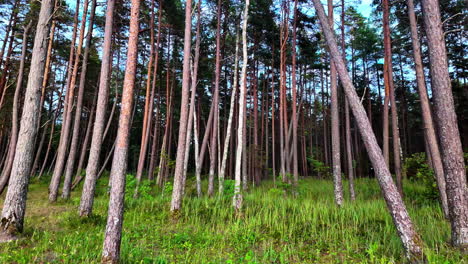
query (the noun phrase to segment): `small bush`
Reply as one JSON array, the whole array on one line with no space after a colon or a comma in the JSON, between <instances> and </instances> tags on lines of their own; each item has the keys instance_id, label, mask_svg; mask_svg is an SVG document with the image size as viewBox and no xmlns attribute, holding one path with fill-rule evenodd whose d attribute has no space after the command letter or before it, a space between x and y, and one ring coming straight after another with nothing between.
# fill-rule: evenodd
<instances>
[{"instance_id":1,"label":"small bush","mask_svg":"<svg viewBox=\"0 0 468 264\"><path fill-rule=\"evenodd\" d=\"M407 176L411 181L415 181L420 182L426 187L424 194L425 198L433 200L437 200L439 196L436 182L433 170L432 169L427 162L426 154L424 152L420 153L416 153L405 159L404 168L405 172Z\"/></svg>"}]
</instances>

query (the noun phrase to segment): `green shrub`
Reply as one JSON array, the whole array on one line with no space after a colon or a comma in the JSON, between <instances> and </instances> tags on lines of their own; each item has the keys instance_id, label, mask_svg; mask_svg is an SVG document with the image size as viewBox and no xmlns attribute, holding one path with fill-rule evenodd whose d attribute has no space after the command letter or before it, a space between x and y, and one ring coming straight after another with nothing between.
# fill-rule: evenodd
<instances>
[{"instance_id":1,"label":"green shrub","mask_svg":"<svg viewBox=\"0 0 468 264\"><path fill-rule=\"evenodd\" d=\"M426 154L423 152L419 153L416 153L405 159L404 165L404 169L407 176L410 180L422 183L426 187L425 190L424 195L426 199L437 200L439 196L437 185L435 178L434 173L427 161Z\"/></svg>"}]
</instances>

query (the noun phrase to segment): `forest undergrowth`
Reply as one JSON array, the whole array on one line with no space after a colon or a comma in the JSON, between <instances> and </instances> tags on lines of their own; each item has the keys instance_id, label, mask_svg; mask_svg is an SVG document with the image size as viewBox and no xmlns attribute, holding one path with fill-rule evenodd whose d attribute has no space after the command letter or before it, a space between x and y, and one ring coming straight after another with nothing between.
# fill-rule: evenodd
<instances>
[{"instance_id":1,"label":"forest undergrowth","mask_svg":"<svg viewBox=\"0 0 468 264\"><path fill-rule=\"evenodd\" d=\"M163 189L151 186L149 182L143 182L138 200L132 197L135 180L130 174L127 178L126 208L120 260L124 263L401 263L405 260L402 246L375 179L356 179L357 200L353 203L347 199L342 209L334 205L332 181L307 178L300 181L297 192L291 190L291 186L284 184L275 185L271 180L245 193L242 215L235 215L232 205L233 182L227 181L224 195L211 198L197 198L193 180L188 182L183 208L176 220L169 210L172 184L168 182ZM47 176L40 181L35 180L30 187L24 234L20 240L0 245L0 263L96 263L100 261L108 202L108 179L101 178L97 192L93 217L79 219L77 212L80 190L75 190L71 200L49 204L47 197ZM445 220L437 200L428 199L428 188L418 182L405 181L404 188L406 205L425 243L426 254L430 263L468 263L459 252L449 246L450 234L449 223ZM3 205L4 194L0 200Z\"/></svg>"}]
</instances>

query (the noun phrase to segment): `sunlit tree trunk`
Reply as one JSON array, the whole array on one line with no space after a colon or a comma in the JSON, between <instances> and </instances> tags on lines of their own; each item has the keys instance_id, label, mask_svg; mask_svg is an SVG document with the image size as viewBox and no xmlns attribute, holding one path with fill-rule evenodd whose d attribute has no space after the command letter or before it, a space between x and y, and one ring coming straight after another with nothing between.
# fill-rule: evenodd
<instances>
[{"instance_id":1,"label":"sunlit tree trunk","mask_svg":"<svg viewBox=\"0 0 468 264\"><path fill-rule=\"evenodd\" d=\"M122 232L124 206L125 184L125 177L127 165L129 138L129 133L131 125L132 108L137 67L139 24L139 18L140 0L132 0L131 3L129 36L126 67L123 88L121 110L114 154L110 178L112 182L111 185L107 222L104 239L104 243L102 255L102 263L118 263L120 255L120 248Z\"/></svg>"},{"instance_id":2,"label":"sunlit tree trunk","mask_svg":"<svg viewBox=\"0 0 468 264\"><path fill-rule=\"evenodd\" d=\"M94 195L96 184L103 139L104 126L106 122L106 113L109 90L109 80L111 73L112 54L111 50L113 27L113 18L114 14L115 0L108 0L107 4L105 26L103 50L98 94L96 109L96 117L94 123L92 138L87 167L86 170L86 176L80 201L79 212L80 216L88 216L91 214L94 200Z\"/></svg>"},{"instance_id":3,"label":"sunlit tree trunk","mask_svg":"<svg viewBox=\"0 0 468 264\"><path fill-rule=\"evenodd\" d=\"M185 146L188 142L186 142L187 125L189 110L188 112L187 106L189 102L190 78L191 32L191 24L192 20L191 16L192 2L191 0L187 0L185 8L185 20L184 43L183 71L182 86L182 93L180 114L179 131L174 177L174 181L171 204L171 211L176 212L180 210L182 200L183 188L182 184L183 182L183 178Z\"/></svg>"}]
</instances>

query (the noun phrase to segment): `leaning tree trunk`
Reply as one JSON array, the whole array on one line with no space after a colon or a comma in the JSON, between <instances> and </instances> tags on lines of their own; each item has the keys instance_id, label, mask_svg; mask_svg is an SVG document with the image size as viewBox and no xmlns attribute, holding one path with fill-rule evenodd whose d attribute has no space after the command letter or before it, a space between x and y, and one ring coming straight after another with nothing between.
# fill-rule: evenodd
<instances>
[{"instance_id":1,"label":"leaning tree trunk","mask_svg":"<svg viewBox=\"0 0 468 264\"><path fill-rule=\"evenodd\" d=\"M171 204L171 212L176 213L180 210L183 192L183 178L185 146L187 144L186 139L188 115L188 111L187 106L189 102L190 78L191 32L191 24L192 20L191 15L191 6L192 2L191 0L187 0L185 8L185 21L184 44L183 72L182 83L182 92L180 116L179 133L174 178L174 183Z\"/></svg>"},{"instance_id":2,"label":"leaning tree trunk","mask_svg":"<svg viewBox=\"0 0 468 264\"><path fill-rule=\"evenodd\" d=\"M73 173L75 168L76 156L78 152L79 136L83 104L83 99L86 80L87 68L92 36L94 23L94 18L96 6L96 0L92 0L91 12L89 22L84 54L81 68L80 81L78 92L74 121L73 126L72 139L68 159L66 166L62 194L62 198L66 199L70 199L70 193Z\"/></svg>"},{"instance_id":3,"label":"leaning tree trunk","mask_svg":"<svg viewBox=\"0 0 468 264\"><path fill-rule=\"evenodd\" d=\"M240 211L242 207L242 203L243 199L241 191L241 163L242 159L243 145L245 144L243 135L245 131L244 127L244 123L246 90L246 73L248 61L247 46L247 30L248 14L250 0L245 0L245 7L243 15L242 35L243 51L243 61L240 79L239 111L238 124L237 150L236 151L235 176L235 181L233 201L233 205L236 211Z\"/></svg>"},{"instance_id":4,"label":"leaning tree trunk","mask_svg":"<svg viewBox=\"0 0 468 264\"><path fill-rule=\"evenodd\" d=\"M31 63L20 126L11 176L8 191L5 198L0 222L0 236L2 241L14 239L15 234L22 231L26 206L26 202L30 173L34 151L35 143L31 138L35 138L38 130L37 124L39 110L40 92L43 76L45 64L45 59L47 51L47 38L49 31L49 23L53 8L53 0L42 0L35 37Z\"/></svg>"},{"instance_id":5,"label":"leaning tree trunk","mask_svg":"<svg viewBox=\"0 0 468 264\"><path fill-rule=\"evenodd\" d=\"M21 55L20 66L18 72L18 76L13 100L12 113L12 124L10 142L8 152L8 156L0 178L0 195L4 190L10 177L11 171L13 164L18 136L18 115L19 109L18 103L20 95L23 79L25 64L26 55L27 49L27 41L29 29L31 28L32 22L29 22L27 26L24 29L22 44L22 50Z\"/></svg>"},{"instance_id":6,"label":"leaning tree trunk","mask_svg":"<svg viewBox=\"0 0 468 264\"><path fill-rule=\"evenodd\" d=\"M113 26L113 19L115 3L115 0L108 0L107 4L103 51L101 67L99 87L95 118L91 144L86 172L86 176L79 207L79 212L80 216L88 216L91 214L93 205L95 188L97 179L97 174L99 167L99 161L103 139L104 127L106 119L106 112L109 90L109 80L111 73L111 68L110 66L112 62L111 54L111 50Z\"/></svg>"},{"instance_id":7,"label":"leaning tree trunk","mask_svg":"<svg viewBox=\"0 0 468 264\"><path fill-rule=\"evenodd\" d=\"M445 182L443 166L439 148L439 144L437 140L431 110L430 103L427 92L421 54L421 50L419 40L413 0L407 0L409 20L410 22L411 36L415 66L416 78L420 100L423 120L425 129L424 129L427 145L430 153L429 157L435 174L440 196L442 208L445 216L448 220L449 216L449 211L447 201L446 184Z\"/></svg>"},{"instance_id":8,"label":"leaning tree trunk","mask_svg":"<svg viewBox=\"0 0 468 264\"><path fill-rule=\"evenodd\" d=\"M445 176L448 202L452 233L452 243L463 250L468 250L468 193L465 167L462 148L453 98L451 90L451 82L448 70L448 64L438 0L423 0L422 5L425 27L429 51L432 89L435 106L434 110L441 147Z\"/></svg>"},{"instance_id":9,"label":"leaning tree trunk","mask_svg":"<svg viewBox=\"0 0 468 264\"><path fill-rule=\"evenodd\" d=\"M82 49L86 24L89 0L85 0L81 24L80 27L80 36L74 62L73 70L69 86L68 84L67 97L64 107L63 120L63 126L60 135L59 146L57 152L57 157L53 173L49 187L49 201L54 203L57 199L59 186L64 167L70 140L71 119L76 81L78 75L79 63L82 52Z\"/></svg>"},{"instance_id":10,"label":"leaning tree trunk","mask_svg":"<svg viewBox=\"0 0 468 264\"><path fill-rule=\"evenodd\" d=\"M139 24L139 18L140 0L131 0L131 13L127 56L126 69L123 87L121 110L114 154L110 178L112 182L111 185L107 223L105 233L102 257L102 263L119 263L124 207L125 185L125 177L127 166L128 150L132 113L133 95L135 83L137 67Z\"/></svg>"},{"instance_id":11,"label":"leaning tree trunk","mask_svg":"<svg viewBox=\"0 0 468 264\"><path fill-rule=\"evenodd\" d=\"M399 235L410 261L423 261L424 257L422 249L422 242L410 218L407 210L393 180L377 142L376 138L364 109L356 92L337 46L333 31L329 24L323 7L319 0L313 0L314 5L318 16L321 23L323 32L330 51L329 51L342 82L346 97L347 97L367 151L373 166L388 208Z\"/></svg>"}]
</instances>

